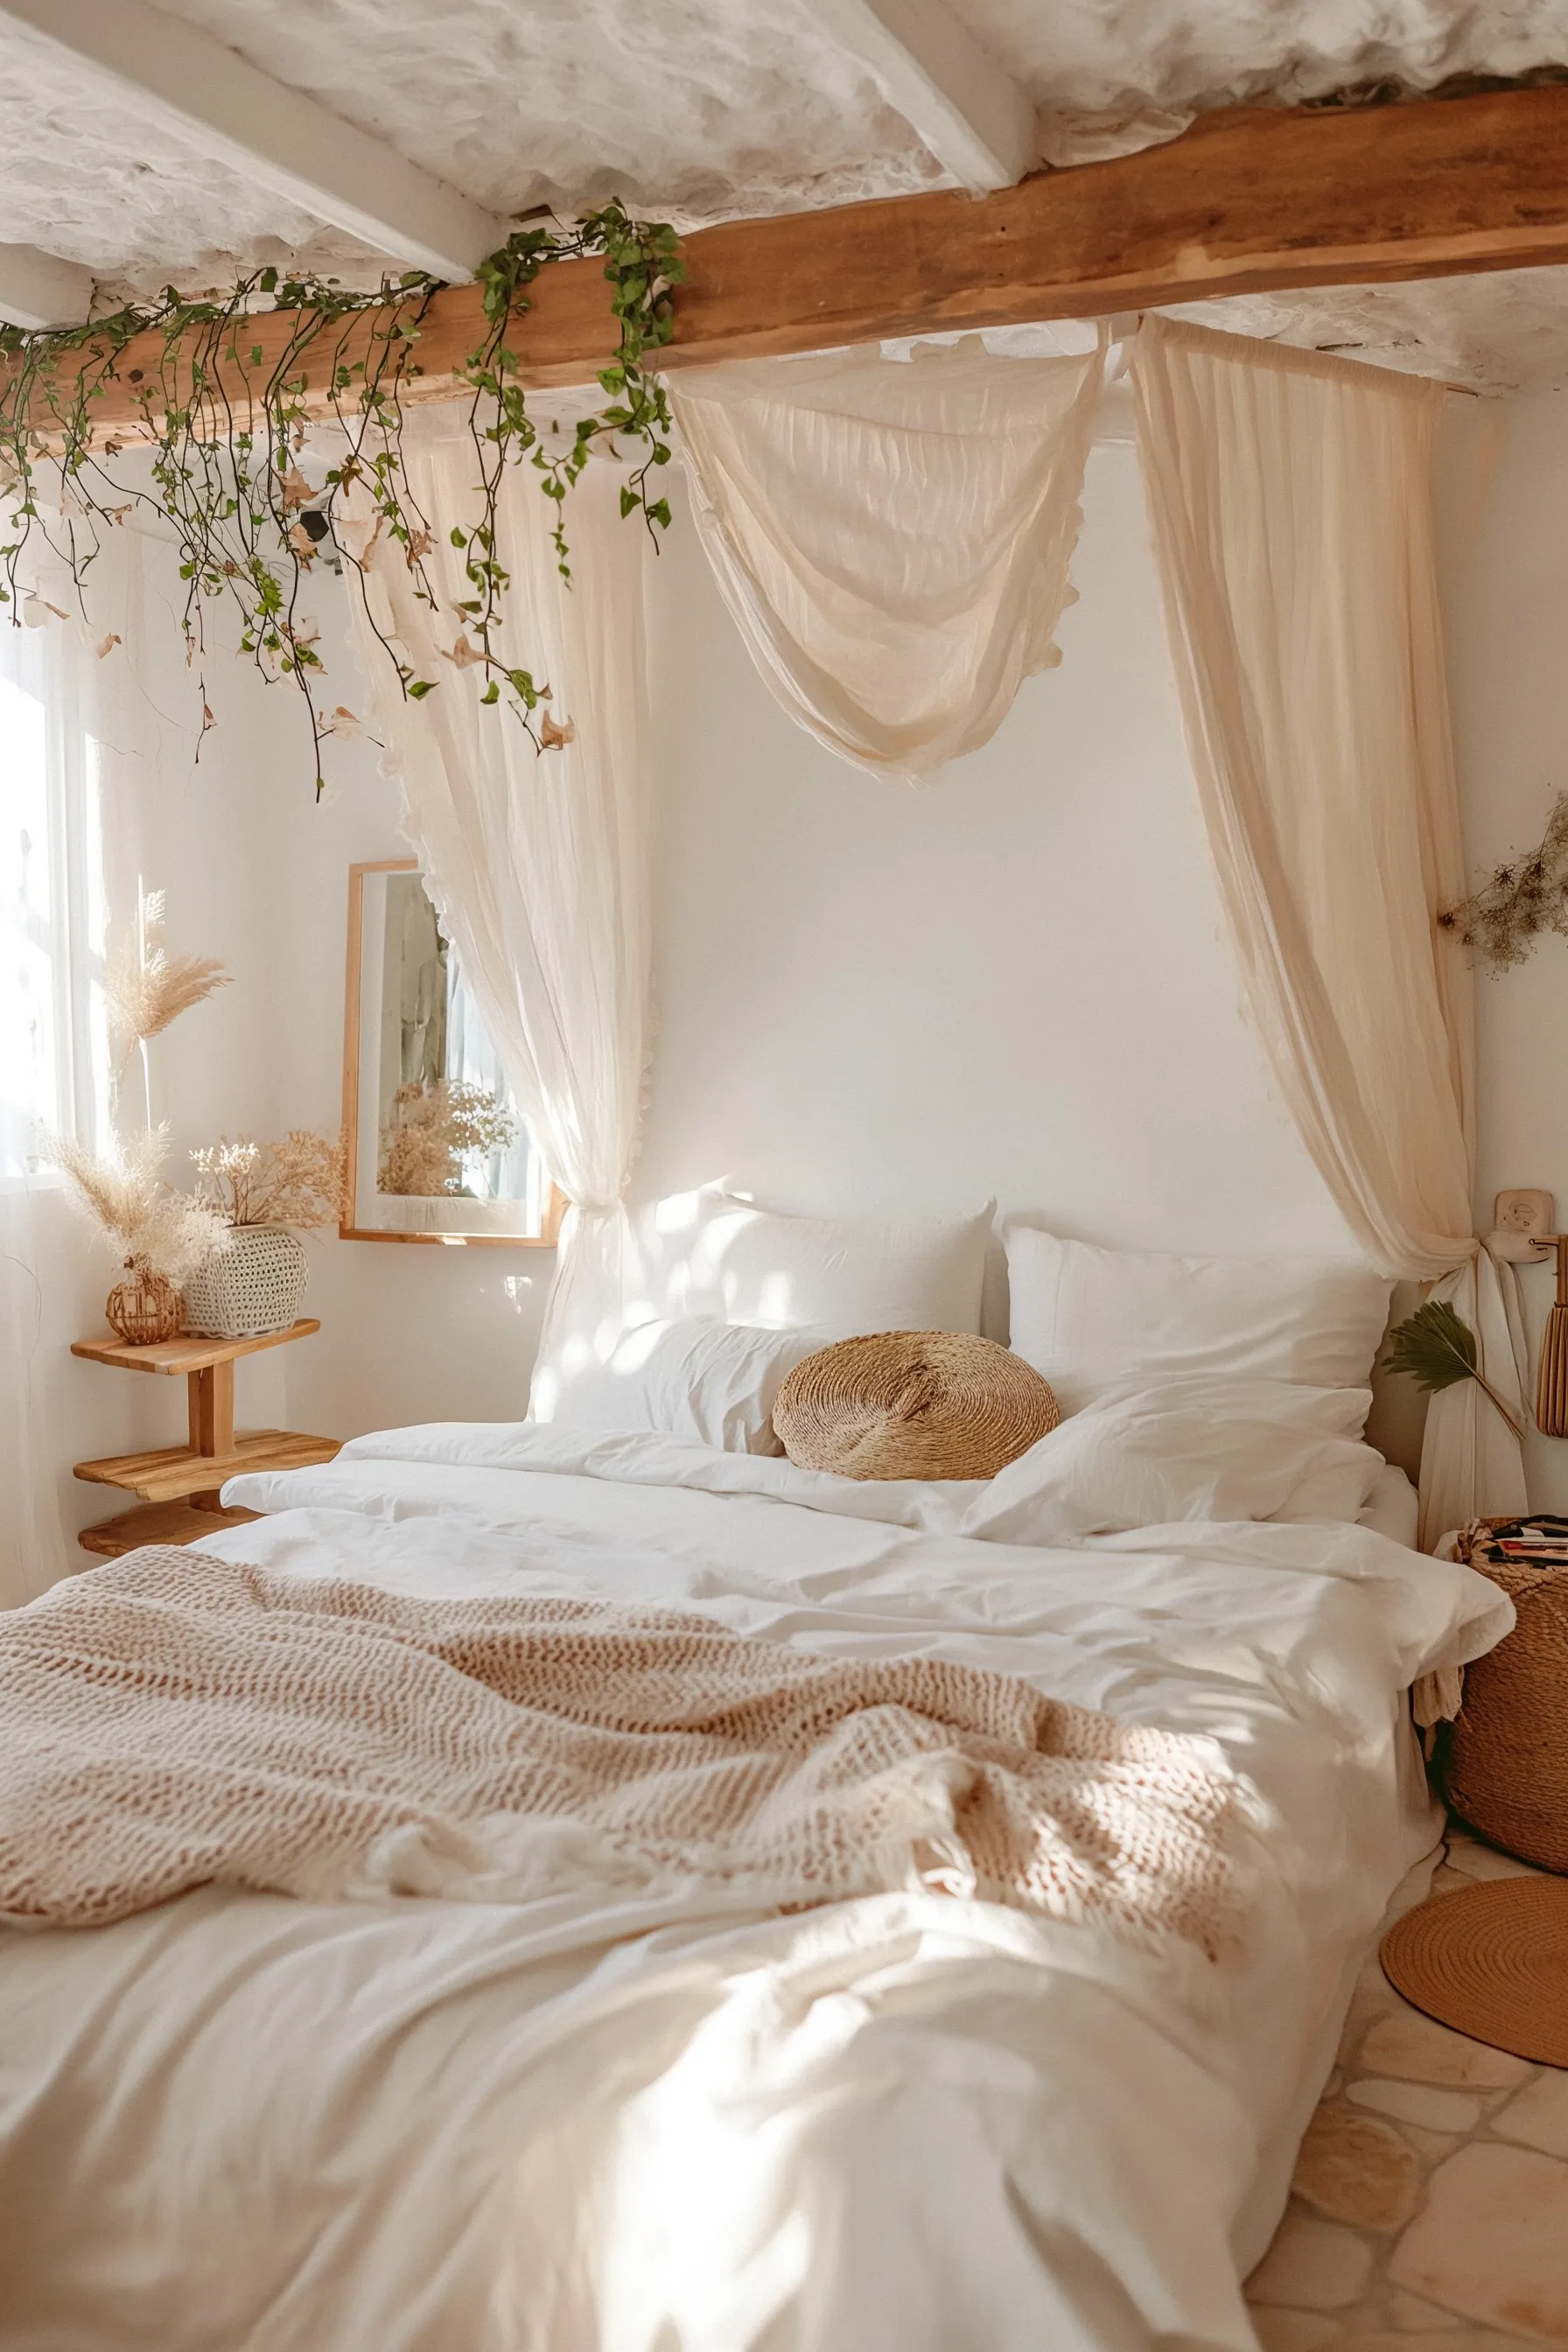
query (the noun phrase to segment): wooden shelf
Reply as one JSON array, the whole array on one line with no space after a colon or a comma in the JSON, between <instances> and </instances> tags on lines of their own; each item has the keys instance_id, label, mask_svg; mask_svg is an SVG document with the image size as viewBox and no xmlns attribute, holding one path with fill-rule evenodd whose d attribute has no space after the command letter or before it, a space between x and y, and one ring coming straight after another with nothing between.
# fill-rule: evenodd
<instances>
[{"instance_id":1,"label":"wooden shelf","mask_svg":"<svg viewBox=\"0 0 1568 2352\"><path fill-rule=\"evenodd\" d=\"M150 1502L165 1502L194 1494L216 1491L226 1480L247 1470L300 1468L332 1460L342 1441L277 1430L237 1433L226 1452L210 1454L187 1444L76 1464L73 1474L79 1479L124 1488Z\"/></svg>"},{"instance_id":2,"label":"wooden shelf","mask_svg":"<svg viewBox=\"0 0 1568 2352\"><path fill-rule=\"evenodd\" d=\"M166 1375L190 1375L316 1333L321 1328L319 1319L305 1317L286 1329L256 1338L227 1339L183 1335L173 1339L143 1346L132 1345L111 1335L72 1343L71 1353L78 1357L119 1368Z\"/></svg>"},{"instance_id":3,"label":"wooden shelf","mask_svg":"<svg viewBox=\"0 0 1568 2352\"><path fill-rule=\"evenodd\" d=\"M147 1346L132 1346L111 1336L72 1343L73 1355L115 1368L186 1378L188 1444L79 1463L73 1472L79 1479L129 1490L147 1507L80 1531L78 1540L85 1549L112 1556L143 1543L192 1543L219 1524L243 1524L257 1513L223 1510L218 1491L227 1479L247 1471L306 1467L332 1460L341 1441L283 1430L234 1431L235 1360L319 1331L319 1320L306 1318L281 1331L255 1338L228 1339L187 1336Z\"/></svg>"},{"instance_id":4,"label":"wooden shelf","mask_svg":"<svg viewBox=\"0 0 1568 2352\"><path fill-rule=\"evenodd\" d=\"M79 1531L78 1544L88 1552L110 1559L146 1545L198 1546L219 1528L243 1526L262 1515L239 1507L208 1508L184 1498L173 1502L143 1505Z\"/></svg>"}]
</instances>

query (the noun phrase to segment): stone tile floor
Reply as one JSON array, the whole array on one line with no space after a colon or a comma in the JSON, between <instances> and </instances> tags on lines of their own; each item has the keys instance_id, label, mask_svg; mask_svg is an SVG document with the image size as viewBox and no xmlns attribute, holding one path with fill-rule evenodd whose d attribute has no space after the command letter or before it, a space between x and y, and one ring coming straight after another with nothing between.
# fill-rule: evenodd
<instances>
[{"instance_id":1,"label":"stone tile floor","mask_svg":"<svg viewBox=\"0 0 1568 2352\"><path fill-rule=\"evenodd\" d=\"M1304 2140L1289 2209L1269 2251L1247 2284L1255 2324L1266 2352L1505 2352L1524 2345L1568 2346L1568 2072L1531 2064L1441 2027L1405 2003L1384 1978L1373 1955L1363 1970L1342 2037L1338 2063ZM1532 1874L1456 1825L1432 1885L1435 1895L1480 1878Z\"/></svg>"}]
</instances>

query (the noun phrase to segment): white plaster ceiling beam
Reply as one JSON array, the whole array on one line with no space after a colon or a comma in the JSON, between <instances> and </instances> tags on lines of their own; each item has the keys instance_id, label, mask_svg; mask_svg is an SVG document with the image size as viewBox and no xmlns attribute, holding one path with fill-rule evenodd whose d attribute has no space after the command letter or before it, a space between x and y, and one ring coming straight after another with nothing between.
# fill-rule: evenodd
<instances>
[{"instance_id":1,"label":"white plaster ceiling beam","mask_svg":"<svg viewBox=\"0 0 1568 2352\"><path fill-rule=\"evenodd\" d=\"M26 244L0 244L0 319L24 329L36 330L85 323L90 315L94 281L91 271Z\"/></svg>"},{"instance_id":2,"label":"white plaster ceiling beam","mask_svg":"<svg viewBox=\"0 0 1568 2352\"><path fill-rule=\"evenodd\" d=\"M1031 100L945 4L945 0L813 0L814 11L843 47L872 71L892 106L906 119L928 151L963 185L976 192L1011 185L1034 168L1041 157L1037 114Z\"/></svg>"},{"instance_id":3,"label":"white plaster ceiling beam","mask_svg":"<svg viewBox=\"0 0 1568 2352\"><path fill-rule=\"evenodd\" d=\"M2 0L0 24L20 26L89 78L97 92L113 92L136 121L154 121L196 152L234 170L399 262L456 281L469 278L479 260L504 242L506 224L400 155L384 142L350 124L312 99L279 82L213 37L138 0Z\"/></svg>"}]
</instances>

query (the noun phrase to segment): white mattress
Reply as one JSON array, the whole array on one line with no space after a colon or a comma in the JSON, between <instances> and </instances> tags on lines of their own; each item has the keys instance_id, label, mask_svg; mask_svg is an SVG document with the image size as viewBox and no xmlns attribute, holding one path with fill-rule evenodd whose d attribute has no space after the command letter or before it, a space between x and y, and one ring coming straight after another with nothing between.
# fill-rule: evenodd
<instances>
[{"instance_id":1,"label":"white mattress","mask_svg":"<svg viewBox=\"0 0 1568 2352\"><path fill-rule=\"evenodd\" d=\"M1436 1830L1402 1700L1415 1674L1485 1648L1505 1623L1494 1587L1363 1526L1184 1524L1044 1549L956 1538L728 1486L733 1456L705 1472L653 1440L584 1460L436 1431L391 1437L316 1470L238 1480L226 1491L274 1515L211 1539L226 1555L426 1591L574 1592L670 1601L815 1652L942 1654L1017 1673L1077 1701L1213 1737L1264 1809L1248 1951L1218 1967L1181 1945L1156 1960L1094 1933L930 1895L889 1895L792 1916L725 1915L711 1898L617 1906L589 1892L532 1906L416 1901L319 1906L210 1888L103 1931L0 1934L0 2273L6 2277L5 2352L1123 2352L1174 2338L1236 2352L1255 2345L1237 2283L1270 2236L1358 1964L1394 1887L1430 1850Z\"/></svg>"}]
</instances>

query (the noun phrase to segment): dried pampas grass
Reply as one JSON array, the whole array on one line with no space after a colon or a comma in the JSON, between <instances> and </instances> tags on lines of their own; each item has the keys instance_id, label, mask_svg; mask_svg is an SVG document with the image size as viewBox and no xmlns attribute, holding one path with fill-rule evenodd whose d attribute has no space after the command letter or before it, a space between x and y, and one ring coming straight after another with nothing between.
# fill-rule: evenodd
<instances>
[{"instance_id":1,"label":"dried pampas grass","mask_svg":"<svg viewBox=\"0 0 1568 2352\"><path fill-rule=\"evenodd\" d=\"M121 1067L137 1046L168 1028L179 1016L231 980L222 961L206 957L170 954L160 939L165 910L165 894L159 890L139 898L137 937L109 961L104 985L111 1029L123 1046Z\"/></svg>"},{"instance_id":2,"label":"dried pampas grass","mask_svg":"<svg viewBox=\"0 0 1568 2352\"><path fill-rule=\"evenodd\" d=\"M172 1190L159 1174L170 1140L164 1126L117 1145L115 1156L100 1155L74 1139L57 1136L47 1139L45 1155L68 1177L74 1205L102 1239L127 1264L143 1267L178 1283L206 1257L228 1246L229 1234L214 1209Z\"/></svg>"}]
</instances>

